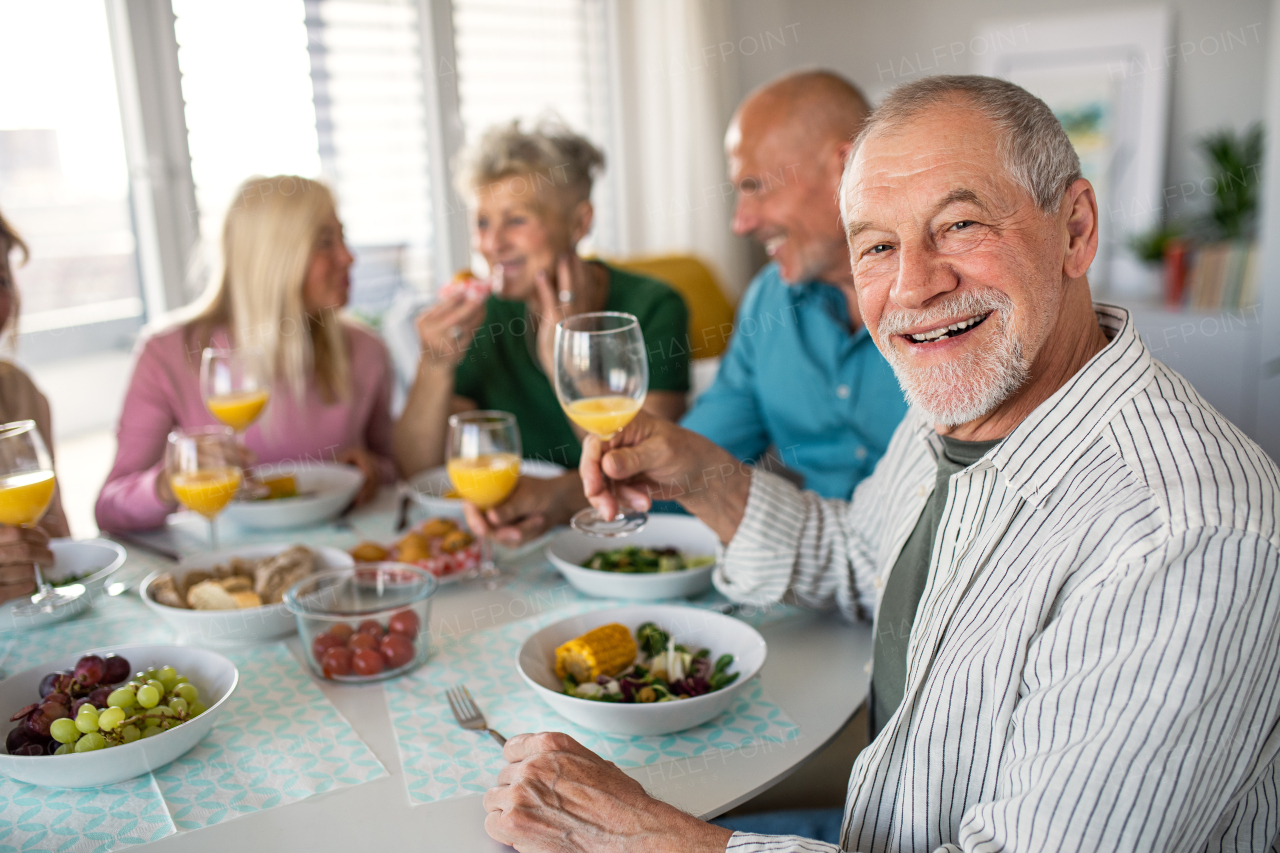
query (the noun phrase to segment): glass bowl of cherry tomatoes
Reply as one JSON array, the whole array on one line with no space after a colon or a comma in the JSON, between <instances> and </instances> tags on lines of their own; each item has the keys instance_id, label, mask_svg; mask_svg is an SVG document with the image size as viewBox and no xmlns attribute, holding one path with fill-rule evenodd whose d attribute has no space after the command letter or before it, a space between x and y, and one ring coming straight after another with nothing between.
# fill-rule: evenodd
<instances>
[{"instance_id":1,"label":"glass bowl of cherry tomatoes","mask_svg":"<svg viewBox=\"0 0 1280 853\"><path fill-rule=\"evenodd\" d=\"M294 615L309 665L319 677L342 683L368 683L400 676L416 668L429 656L428 629L431 599L438 587L437 579L425 570L402 562L356 563L354 567L312 575L296 584L285 594L284 603Z\"/></svg>"}]
</instances>

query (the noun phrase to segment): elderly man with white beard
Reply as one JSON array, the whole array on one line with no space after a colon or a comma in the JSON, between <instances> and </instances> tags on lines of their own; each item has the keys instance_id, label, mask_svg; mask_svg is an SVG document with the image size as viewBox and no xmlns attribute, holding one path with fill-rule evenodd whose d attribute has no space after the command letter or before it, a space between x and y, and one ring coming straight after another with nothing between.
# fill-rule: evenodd
<instances>
[{"instance_id":1,"label":"elderly man with white beard","mask_svg":"<svg viewBox=\"0 0 1280 853\"><path fill-rule=\"evenodd\" d=\"M673 493L728 544L716 585L732 599L762 605L788 600L876 621L871 707L876 736L851 770L840 849L864 851L1272 850L1280 827L1280 474L1270 459L1143 346L1125 311L1092 302L1086 275L1098 242L1097 202L1064 132L1045 104L1011 83L983 77L937 77L900 86L877 109L850 152L840 192L861 316L912 403L885 456L848 502L822 499L767 473L738 465L713 443L668 423L641 416L610 442L587 441L580 468L588 496L602 513ZM816 851L836 848L796 837L731 834L648 797L637 783L563 734L518 735L505 747L509 763L485 798L489 834L525 853L533 851Z\"/></svg>"}]
</instances>

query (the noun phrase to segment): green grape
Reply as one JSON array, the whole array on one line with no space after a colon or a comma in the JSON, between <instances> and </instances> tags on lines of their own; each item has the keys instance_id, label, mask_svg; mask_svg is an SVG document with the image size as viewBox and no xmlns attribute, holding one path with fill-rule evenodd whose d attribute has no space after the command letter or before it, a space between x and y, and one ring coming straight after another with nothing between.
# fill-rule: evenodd
<instances>
[{"instance_id":1,"label":"green grape","mask_svg":"<svg viewBox=\"0 0 1280 853\"><path fill-rule=\"evenodd\" d=\"M148 709L156 707L159 704L162 694L160 690L150 684L147 684L137 690L136 697L137 703L143 707Z\"/></svg>"},{"instance_id":2,"label":"green grape","mask_svg":"<svg viewBox=\"0 0 1280 853\"><path fill-rule=\"evenodd\" d=\"M157 679L152 678L147 681L147 685L153 687L163 696L167 691L167 689L163 683Z\"/></svg>"},{"instance_id":3,"label":"green grape","mask_svg":"<svg viewBox=\"0 0 1280 853\"><path fill-rule=\"evenodd\" d=\"M79 738L81 734L80 730L76 727L75 721L69 718L62 718L53 721L50 727L50 733L53 738L61 744L65 745L72 744Z\"/></svg>"},{"instance_id":4,"label":"green grape","mask_svg":"<svg viewBox=\"0 0 1280 853\"><path fill-rule=\"evenodd\" d=\"M149 738L162 733L163 730L158 726L149 726L142 732L142 738Z\"/></svg>"},{"instance_id":5,"label":"green grape","mask_svg":"<svg viewBox=\"0 0 1280 853\"><path fill-rule=\"evenodd\" d=\"M177 696L185 700L189 705L199 700L198 689L188 683L178 685L174 692Z\"/></svg>"},{"instance_id":6,"label":"green grape","mask_svg":"<svg viewBox=\"0 0 1280 853\"><path fill-rule=\"evenodd\" d=\"M157 678L158 672L155 668L151 668L140 674L142 678L145 681L153 680Z\"/></svg>"},{"instance_id":7,"label":"green grape","mask_svg":"<svg viewBox=\"0 0 1280 853\"><path fill-rule=\"evenodd\" d=\"M136 703L136 691L129 686L114 689L108 696L108 705L126 710L131 709Z\"/></svg>"},{"instance_id":8,"label":"green grape","mask_svg":"<svg viewBox=\"0 0 1280 853\"><path fill-rule=\"evenodd\" d=\"M55 751L54 755L63 755L73 753L75 749L74 744L70 743L62 743Z\"/></svg>"},{"instance_id":9,"label":"green grape","mask_svg":"<svg viewBox=\"0 0 1280 853\"><path fill-rule=\"evenodd\" d=\"M171 699L168 705L179 717L185 716L189 709L187 701L180 697L176 697Z\"/></svg>"},{"instance_id":10,"label":"green grape","mask_svg":"<svg viewBox=\"0 0 1280 853\"><path fill-rule=\"evenodd\" d=\"M118 707L111 707L100 713L98 717L98 726L105 731L113 731L122 723L126 716L125 711Z\"/></svg>"},{"instance_id":11,"label":"green grape","mask_svg":"<svg viewBox=\"0 0 1280 853\"><path fill-rule=\"evenodd\" d=\"M172 666L165 666L158 671L157 678L164 686L166 691L170 691L176 686L177 682L178 674Z\"/></svg>"},{"instance_id":12,"label":"green grape","mask_svg":"<svg viewBox=\"0 0 1280 853\"><path fill-rule=\"evenodd\" d=\"M94 733L99 730L99 714L93 706L87 704L82 706L74 722L75 727L81 732L85 734Z\"/></svg>"},{"instance_id":13,"label":"green grape","mask_svg":"<svg viewBox=\"0 0 1280 853\"><path fill-rule=\"evenodd\" d=\"M74 748L76 753L81 753L106 748L106 739L102 734L95 732L88 733L77 741Z\"/></svg>"},{"instance_id":14,"label":"green grape","mask_svg":"<svg viewBox=\"0 0 1280 853\"><path fill-rule=\"evenodd\" d=\"M178 675L176 679L176 684L179 685L190 683L187 677L183 675Z\"/></svg>"},{"instance_id":15,"label":"green grape","mask_svg":"<svg viewBox=\"0 0 1280 853\"><path fill-rule=\"evenodd\" d=\"M189 716L194 717L198 716L207 710L207 707L200 701L198 700L190 704L189 709Z\"/></svg>"},{"instance_id":16,"label":"green grape","mask_svg":"<svg viewBox=\"0 0 1280 853\"><path fill-rule=\"evenodd\" d=\"M121 728L121 736L124 743L131 743L137 740L142 736L142 731L135 725L131 724Z\"/></svg>"},{"instance_id":17,"label":"green grape","mask_svg":"<svg viewBox=\"0 0 1280 853\"><path fill-rule=\"evenodd\" d=\"M159 705L154 708L149 710L147 714L148 717L171 717L175 715L174 709L167 705Z\"/></svg>"}]
</instances>

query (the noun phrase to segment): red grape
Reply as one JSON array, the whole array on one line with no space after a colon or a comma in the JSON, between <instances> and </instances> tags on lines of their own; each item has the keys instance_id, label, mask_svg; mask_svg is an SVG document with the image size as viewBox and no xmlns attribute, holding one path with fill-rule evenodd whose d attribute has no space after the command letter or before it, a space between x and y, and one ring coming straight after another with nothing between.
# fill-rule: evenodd
<instances>
[{"instance_id":1,"label":"red grape","mask_svg":"<svg viewBox=\"0 0 1280 853\"><path fill-rule=\"evenodd\" d=\"M379 639L367 633L355 633L347 643L348 648L354 651L363 649L368 650L377 650L379 643Z\"/></svg>"},{"instance_id":2,"label":"red grape","mask_svg":"<svg viewBox=\"0 0 1280 853\"><path fill-rule=\"evenodd\" d=\"M325 650L323 656L319 659L324 673L326 677L350 675L352 662L352 651L342 646L334 646Z\"/></svg>"},{"instance_id":3,"label":"red grape","mask_svg":"<svg viewBox=\"0 0 1280 853\"><path fill-rule=\"evenodd\" d=\"M104 674L101 684L113 685L125 680L130 674L131 666L128 660L120 656L109 654L104 660Z\"/></svg>"},{"instance_id":4,"label":"red grape","mask_svg":"<svg viewBox=\"0 0 1280 853\"><path fill-rule=\"evenodd\" d=\"M105 662L100 656L90 654L80 658L73 671L73 675L77 682L86 687L95 687L101 683L105 674Z\"/></svg>"},{"instance_id":5,"label":"red grape","mask_svg":"<svg viewBox=\"0 0 1280 853\"><path fill-rule=\"evenodd\" d=\"M327 633L339 639L344 643L347 642L355 631L349 624L343 622L335 624L329 628Z\"/></svg>"},{"instance_id":6,"label":"red grape","mask_svg":"<svg viewBox=\"0 0 1280 853\"><path fill-rule=\"evenodd\" d=\"M55 702L63 705L69 708L72 702L71 698L66 693L58 692L53 692L44 697L44 702Z\"/></svg>"},{"instance_id":7,"label":"red grape","mask_svg":"<svg viewBox=\"0 0 1280 853\"><path fill-rule=\"evenodd\" d=\"M357 628L357 632L367 634L379 638L383 635L384 631L383 626L375 620L368 619L361 622Z\"/></svg>"},{"instance_id":8,"label":"red grape","mask_svg":"<svg viewBox=\"0 0 1280 853\"><path fill-rule=\"evenodd\" d=\"M34 703L24 707L11 716L10 721L13 722L19 722L24 719L38 708L40 703Z\"/></svg>"},{"instance_id":9,"label":"red grape","mask_svg":"<svg viewBox=\"0 0 1280 853\"><path fill-rule=\"evenodd\" d=\"M323 658L326 651L331 648L343 646L344 641L328 633L322 633L315 636L312 642L312 652L315 658L319 660Z\"/></svg>"},{"instance_id":10,"label":"red grape","mask_svg":"<svg viewBox=\"0 0 1280 853\"><path fill-rule=\"evenodd\" d=\"M389 630L394 633L414 637L419 633L420 622L416 613L411 610L404 610L394 614L391 618L389 624Z\"/></svg>"},{"instance_id":11,"label":"red grape","mask_svg":"<svg viewBox=\"0 0 1280 853\"><path fill-rule=\"evenodd\" d=\"M352 655L352 669L356 675L371 676L381 673L384 668L384 658L377 650L361 648Z\"/></svg>"},{"instance_id":12,"label":"red grape","mask_svg":"<svg viewBox=\"0 0 1280 853\"><path fill-rule=\"evenodd\" d=\"M87 697L88 702L100 710L104 709L109 706L108 699L112 691L112 687L104 685L96 688L89 693Z\"/></svg>"},{"instance_id":13,"label":"red grape","mask_svg":"<svg viewBox=\"0 0 1280 853\"><path fill-rule=\"evenodd\" d=\"M55 703L44 703L26 717L24 724L27 730L33 735L41 739L50 737L50 727L54 720L70 716L68 710L62 705Z\"/></svg>"},{"instance_id":14,"label":"red grape","mask_svg":"<svg viewBox=\"0 0 1280 853\"><path fill-rule=\"evenodd\" d=\"M39 686L39 694L42 699L51 693L55 692L59 683L63 673L59 672L55 672L47 675L43 678Z\"/></svg>"},{"instance_id":15,"label":"red grape","mask_svg":"<svg viewBox=\"0 0 1280 853\"><path fill-rule=\"evenodd\" d=\"M407 664L414 659L415 649L412 639L399 633L391 633L382 639L380 649L388 667L393 669Z\"/></svg>"}]
</instances>

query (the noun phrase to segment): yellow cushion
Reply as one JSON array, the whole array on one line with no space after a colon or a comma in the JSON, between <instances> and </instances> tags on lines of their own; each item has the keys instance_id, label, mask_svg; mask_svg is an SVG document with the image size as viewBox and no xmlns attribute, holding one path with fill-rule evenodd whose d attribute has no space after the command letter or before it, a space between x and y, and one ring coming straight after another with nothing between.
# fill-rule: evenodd
<instances>
[{"instance_id":1,"label":"yellow cushion","mask_svg":"<svg viewBox=\"0 0 1280 853\"><path fill-rule=\"evenodd\" d=\"M717 282L711 270L697 257L686 255L664 255L611 262L619 267L658 279L668 284L682 296L689 311L690 358L707 358L719 356L724 350L733 329L734 309Z\"/></svg>"}]
</instances>

